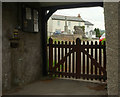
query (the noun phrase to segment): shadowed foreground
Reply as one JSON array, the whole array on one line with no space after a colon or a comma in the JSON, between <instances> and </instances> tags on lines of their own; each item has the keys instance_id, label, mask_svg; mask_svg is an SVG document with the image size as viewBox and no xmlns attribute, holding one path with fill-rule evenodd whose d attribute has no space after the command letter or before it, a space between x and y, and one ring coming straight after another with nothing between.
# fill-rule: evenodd
<instances>
[{"instance_id":1,"label":"shadowed foreground","mask_svg":"<svg viewBox=\"0 0 120 97\"><path fill-rule=\"evenodd\" d=\"M28 85L23 88L17 90L13 92L8 94L9 95L106 95L107 93L107 91L103 88L105 88L105 84L96 83L81 81L72 80L62 79L55 79L53 80L44 80L31 84Z\"/></svg>"}]
</instances>

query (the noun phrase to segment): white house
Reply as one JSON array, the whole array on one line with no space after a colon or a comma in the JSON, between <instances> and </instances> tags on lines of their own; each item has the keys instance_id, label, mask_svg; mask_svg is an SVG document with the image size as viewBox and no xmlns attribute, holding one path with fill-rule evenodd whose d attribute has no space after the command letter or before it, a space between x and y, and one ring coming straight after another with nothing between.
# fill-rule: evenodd
<instances>
[{"instance_id":1,"label":"white house","mask_svg":"<svg viewBox=\"0 0 120 97\"><path fill-rule=\"evenodd\" d=\"M48 23L48 36L52 35L53 33L57 31L58 32L67 32L69 34L73 34L74 30L74 26L85 26L85 30L85 34L88 34L86 32L91 33L90 31L94 29L92 28L93 24L89 22L89 23L88 25L86 21L84 21L81 17L79 13L77 17L69 16L57 15L53 15L49 18ZM87 37L90 37L89 33L88 35L84 35ZM91 39L93 36L92 34Z\"/></svg>"},{"instance_id":2,"label":"white house","mask_svg":"<svg viewBox=\"0 0 120 97\"><path fill-rule=\"evenodd\" d=\"M64 32L64 31L69 33L72 34L74 30L74 26L84 26L85 24L85 22L80 16L76 17L67 16L57 15L52 15L48 21L48 32L50 33L58 31L63 32Z\"/></svg>"},{"instance_id":3,"label":"white house","mask_svg":"<svg viewBox=\"0 0 120 97\"><path fill-rule=\"evenodd\" d=\"M86 37L91 38L96 38L96 33L93 28L93 25L95 25L89 22L90 21L85 21L85 33Z\"/></svg>"}]
</instances>

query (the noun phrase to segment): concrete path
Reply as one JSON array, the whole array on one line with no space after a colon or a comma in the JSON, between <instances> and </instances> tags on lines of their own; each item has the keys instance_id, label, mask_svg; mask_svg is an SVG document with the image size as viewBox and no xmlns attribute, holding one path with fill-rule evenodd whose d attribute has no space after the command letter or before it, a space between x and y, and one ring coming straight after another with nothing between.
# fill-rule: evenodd
<instances>
[{"instance_id":1,"label":"concrete path","mask_svg":"<svg viewBox=\"0 0 120 97\"><path fill-rule=\"evenodd\" d=\"M52 80L47 80L41 81L31 84L28 85L23 88L13 92L14 93L10 93L7 95L106 95L107 93L107 91L106 90L101 88L102 84L88 82L80 81L73 80L61 79L56 79ZM102 89L99 89L100 88Z\"/></svg>"}]
</instances>

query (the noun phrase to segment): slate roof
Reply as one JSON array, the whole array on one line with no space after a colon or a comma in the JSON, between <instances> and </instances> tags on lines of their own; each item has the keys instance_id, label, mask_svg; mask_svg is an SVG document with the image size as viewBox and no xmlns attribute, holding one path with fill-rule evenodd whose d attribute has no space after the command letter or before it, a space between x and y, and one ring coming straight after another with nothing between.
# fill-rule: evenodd
<instances>
[{"instance_id":1,"label":"slate roof","mask_svg":"<svg viewBox=\"0 0 120 97\"><path fill-rule=\"evenodd\" d=\"M95 25L89 22L90 21L85 21L85 25Z\"/></svg>"},{"instance_id":2,"label":"slate roof","mask_svg":"<svg viewBox=\"0 0 120 97\"><path fill-rule=\"evenodd\" d=\"M69 16L56 15L53 15L52 18L54 20L65 20L65 16L67 20L68 21L74 21L85 22L82 18Z\"/></svg>"}]
</instances>

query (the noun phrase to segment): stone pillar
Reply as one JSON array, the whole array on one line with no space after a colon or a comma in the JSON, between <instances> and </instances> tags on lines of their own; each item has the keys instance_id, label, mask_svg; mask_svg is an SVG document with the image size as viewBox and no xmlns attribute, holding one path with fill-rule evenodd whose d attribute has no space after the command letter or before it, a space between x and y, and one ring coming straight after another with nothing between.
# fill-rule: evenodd
<instances>
[{"instance_id":1,"label":"stone pillar","mask_svg":"<svg viewBox=\"0 0 120 97\"><path fill-rule=\"evenodd\" d=\"M119 4L116 2L105 2L104 5L105 16L105 20L106 36L106 48L107 52L106 50L107 54L107 81L108 95L118 95L118 90L119 92L118 87L119 87L118 84L118 74L120 71L119 65L120 65L118 62L119 57L118 56L118 41L119 43L118 38L118 8Z\"/></svg>"}]
</instances>

